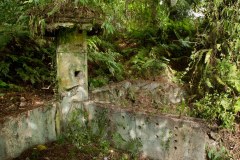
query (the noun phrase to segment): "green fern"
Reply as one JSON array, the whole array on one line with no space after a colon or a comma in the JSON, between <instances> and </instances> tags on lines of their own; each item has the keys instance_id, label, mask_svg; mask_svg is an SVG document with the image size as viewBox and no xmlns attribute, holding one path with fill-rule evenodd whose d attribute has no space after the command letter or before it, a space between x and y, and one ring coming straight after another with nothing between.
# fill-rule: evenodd
<instances>
[{"instance_id":1,"label":"green fern","mask_svg":"<svg viewBox=\"0 0 240 160\"><path fill-rule=\"evenodd\" d=\"M105 84L106 80L108 81L109 79L113 78L118 79L116 80L122 79L123 71L123 65L117 60L122 56L118 52L114 51L114 46L108 42L95 36L94 36L89 39L88 40L88 60L97 67L96 68L95 70L92 70L92 75L96 74L95 78L90 76L90 86L94 86L98 83L97 87L101 84Z\"/></svg>"},{"instance_id":2,"label":"green fern","mask_svg":"<svg viewBox=\"0 0 240 160\"><path fill-rule=\"evenodd\" d=\"M113 134L113 140L114 144L117 148L126 150L127 151L131 154L132 158L136 158L136 156L138 156L142 146L142 144L140 140L136 138L137 139L133 139L127 140L123 139L121 135L117 133Z\"/></svg>"}]
</instances>

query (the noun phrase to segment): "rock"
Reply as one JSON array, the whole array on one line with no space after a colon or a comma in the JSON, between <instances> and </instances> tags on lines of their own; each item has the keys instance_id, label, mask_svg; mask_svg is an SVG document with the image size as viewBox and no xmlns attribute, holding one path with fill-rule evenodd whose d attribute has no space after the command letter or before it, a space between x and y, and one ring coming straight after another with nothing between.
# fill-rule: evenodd
<instances>
[{"instance_id":1,"label":"rock","mask_svg":"<svg viewBox=\"0 0 240 160\"><path fill-rule=\"evenodd\" d=\"M92 91L91 95L91 99L94 101L109 101L113 103L127 101L129 101L130 105L132 100L137 101L144 101L146 102L144 103L150 107L155 103L154 106L159 105L158 108L160 107L164 107L172 105L177 105L181 103L186 97L185 91L183 89L179 84L174 83L170 81L143 81L135 80L137 81L132 81L130 82L126 81L115 84L108 85L101 88L98 88Z\"/></svg>"},{"instance_id":2,"label":"rock","mask_svg":"<svg viewBox=\"0 0 240 160\"><path fill-rule=\"evenodd\" d=\"M126 81L123 85L124 89L127 89L131 87L131 83L127 81L127 83Z\"/></svg>"},{"instance_id":3,"label":"rock","mask_svg":"<svg viewBox=\"0 0 240 160\"><path fill-rule=\"evenodd\" d=\"M21 102L26 101L25 97L20 97L20 100Z\"/></svg>"},{"instance_id":4,"label":"rock","mask_svg":"<svg viewBox=\"0 0 240 160\"><path fill-rule=\"evenodd\" d=\"M208 133L209 138L214 139L212 140L218 141L220 139L220 135L216 133L211 131L212 132Z\"/></svg>"},{"instance_id":5,"label":"rock","mask_svg":"<svg viewBox=\"0 0 240 160\"><path fill-rule=\"evenodd\" d=\"M25 102L20 102L20 105L18 106L22 107L26 106L27 103Z\"/></svg>"},{"instance_id":6,"label":"rock","mask_svg":"<svg viewBox=\"0 0 240 160\"><path fill-rule=\"evenodd\" d=\"M20 105L18 106L23 107L27 105L27 103L25 97L20 97Z\"/></svg>"},{"instance_id":7,"label":"rock","mask_svg":"<svg viewBox=\"0 0 240 160\"><path fill-rule=\"evenodd\" d=\"M160 86L160 84L156 82L151 82L153 83L147 84L147 85L143 87L143 89L152 91L153 90Z\"/></svg>"}]
</instances>

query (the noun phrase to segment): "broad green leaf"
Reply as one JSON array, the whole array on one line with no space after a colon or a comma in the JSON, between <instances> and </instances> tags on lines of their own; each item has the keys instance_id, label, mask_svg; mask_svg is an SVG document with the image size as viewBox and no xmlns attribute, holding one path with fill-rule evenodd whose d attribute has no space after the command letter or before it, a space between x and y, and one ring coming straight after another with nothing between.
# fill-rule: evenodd
<instances>
[{"instance_id":1,"label":"broad green leaf","mask_svg":"<svg viewBox=\"0 0 240 160\"><path fill-rule=\"evenodd\" d=\"M218 6L224 1L222 0L214 0L215 5Z\"/></svg>"}]
</instances>

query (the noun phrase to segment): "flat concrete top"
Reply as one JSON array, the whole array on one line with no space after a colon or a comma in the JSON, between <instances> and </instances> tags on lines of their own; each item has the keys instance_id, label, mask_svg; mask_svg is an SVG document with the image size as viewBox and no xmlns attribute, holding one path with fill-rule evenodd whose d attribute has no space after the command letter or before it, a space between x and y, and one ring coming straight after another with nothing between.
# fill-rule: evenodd
<instances>
[{"instance_id":1,"label":"flat concrete top","mask_svg":"<svg viewBox=\"0 0 240 160\"><path fill-rule=\"evenodd\" d=\"M53 2L43 7L36 7L30 11L30 14L34 16L41 17L45 20L46 26L46 30L51 31L58 30L56 29L63 28L72 28L72 26L78 27L81 31L81 29L86 29L86 25L88 26L91 24L101 24L102 22L102 18L103 14L101 10L96 8L89 8L91 7L77 5L72 2L66 2L68 1L64 2Z\"/></svg>"}]
</instances>

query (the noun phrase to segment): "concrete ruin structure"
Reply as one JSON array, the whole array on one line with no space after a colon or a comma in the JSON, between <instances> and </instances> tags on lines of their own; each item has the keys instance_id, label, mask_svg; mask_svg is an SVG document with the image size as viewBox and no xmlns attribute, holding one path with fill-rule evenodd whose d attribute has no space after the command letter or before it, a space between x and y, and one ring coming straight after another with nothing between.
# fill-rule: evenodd
<instances>
[{"instance_id":1,"label":"concrete ruin structure","mask_svg":"<svg viewBox=\"0 0 240 160\"><path fill-rule=\"evenodd\" d=\"M30 110L13 117L12 116L2 117L0 125L0 159L5 160L14 158L18 156L25 150L37 144L44 144L48 142L55 141L63 129L68 115L72 113L70 109L72 101L83 101L88 99L87 61L86 40L86 32L92 29L93 24L99 20L99 14L88 8L80 6L75 6L70 3L59 3L57 7L59 11L50 16L47 16L52 8L48 6L46 10L36 9L35 13L45 15L45 20L47 24L46 31L47 32L54 36L57 42L56 58L57 64L57 73L58 91L60 99L59 101L53 100L44 105L45 107Z\"/></svg>"},{"instance_id":2,"label":"concrete ruin structure","mask_svg":"<svg viewBox=\"0 0 240 160\"><path fill-rule=\"evenodd\" d=\"M124 109L116 105L118 102L123 101L123 98L119 99L129 87L129 83L123 83L121 89L112 86L96 89L90 92L88 90L87 56L86 31L92 28L93 17L85 17L85 19L79 22L73 21L66 21L70 17L60 17L56 23L52 23L48 25L49 30L59 30L57 53L57 71L58 91L60 96L60 100L50 102L43 107L30 110L13 117L6 117L0 125L0 160L7 160L18 156L25 150L32 146L45 143L56 140L58 135L64 131L66 124L74 111L78 109L82 109L88 113L88 120L93 121L92 127L97 126L95 123L103 116L109 120L105 125L107 130L110 130L112 134L119 134L126 141L133 139L138 139L141 143L140 150L144 156L154 159L165 160L205 160L205 155L206 135L204 131L204 124L195 119L164 114L151 113L139 111L129 108ZM156 84L143 83L136 85L132 85L132 88L140 91L147 86L149 90L159 89L167 92L165 97L155 93L160 106L162 100L166 104L172 104L176 105L182 102L180 96L185 96L176 85L171 91L167 88L164 89L165 84ZM85 115L79 115L79 122L84 123L82 117ZM94 95L90 100L88 94ZM126 150L124 143L121 148ZM94 129L97 133L98 128Z\"/></svg>"}]
</instances>

